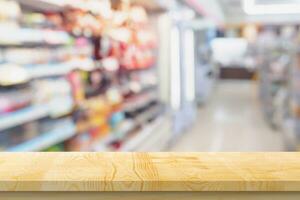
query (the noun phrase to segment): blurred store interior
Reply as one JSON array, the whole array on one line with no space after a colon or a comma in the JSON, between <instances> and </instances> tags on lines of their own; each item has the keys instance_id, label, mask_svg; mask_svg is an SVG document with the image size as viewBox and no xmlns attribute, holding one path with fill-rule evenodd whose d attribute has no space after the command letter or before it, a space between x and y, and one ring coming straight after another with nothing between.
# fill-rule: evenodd
<instances>
[{"instance_id":1,"label":"blurred store interior","mask_svg":"<svg viewBox=\"0 0 300 200\"><path fill-rule=\"evenodd\" d=\"M221 152L298 151L300 140L300 51L300 0L38 0L0 0L0 150L8 152L58 152L62 151L115 152L166 151Z\"/></svg>"}]
</instances>

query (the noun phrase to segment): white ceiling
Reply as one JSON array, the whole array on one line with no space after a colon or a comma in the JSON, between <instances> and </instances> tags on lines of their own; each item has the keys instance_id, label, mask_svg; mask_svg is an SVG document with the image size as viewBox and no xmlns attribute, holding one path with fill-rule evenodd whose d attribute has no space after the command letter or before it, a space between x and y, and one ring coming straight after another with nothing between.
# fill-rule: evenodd
<instances>
[{"instance_id":1,"label":"white ceiling","mask_svg":"<svg viewBox=\"0 0 300 200\"><path fill-rule=\"evenodd\" d=\"M220 5L223 11L226 21L226 22L231 23L255 22L262 23L299 23L300 19L300 13L298 14L292 14L270 15L248 15L244 12L243 7L243 0L216 0ZM257 4L287 4L291 3L293 4L295 3L300 4L300 0L255 0Z\"/></svg>"},{"instance_id":2,"label":"white ceiling","mask_svg":"<svg viewBox=\"0 0 300 200\"><path fill-rule=\"evenodd\" d=\"M180 2L185 2L192 5L197 4L195 7L199 6L203 8L204 13L219 23L223 23L236 24L252 22L257 23L268 23L266 24L275 23L300 23L300 14L292 14L270 15L248 15L244 12L243 5L243 0L131 0L137 2L145 6L150 10L159 10L159 8L172 8L172 5ZM255 3L259 5L262 4L264 5L269 4L294 4L296 3L300 5L300 0L255 0Z\"/></svg>"}]
</instances>

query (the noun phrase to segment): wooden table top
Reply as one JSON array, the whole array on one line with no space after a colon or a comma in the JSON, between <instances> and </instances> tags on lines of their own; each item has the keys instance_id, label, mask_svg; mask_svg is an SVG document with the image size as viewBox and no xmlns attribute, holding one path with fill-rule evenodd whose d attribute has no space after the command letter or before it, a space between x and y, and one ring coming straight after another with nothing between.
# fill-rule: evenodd
<instances>
[{"instance_id":1,"label":"wooden table top","mask_svg":"<svg viewBox=\"0 0 300 200\"><path fill-rule=\"evenodd\" d=\"M300 191L300 153L0 153L0 191L119 191Z\"/></svg>"}]
</instances>

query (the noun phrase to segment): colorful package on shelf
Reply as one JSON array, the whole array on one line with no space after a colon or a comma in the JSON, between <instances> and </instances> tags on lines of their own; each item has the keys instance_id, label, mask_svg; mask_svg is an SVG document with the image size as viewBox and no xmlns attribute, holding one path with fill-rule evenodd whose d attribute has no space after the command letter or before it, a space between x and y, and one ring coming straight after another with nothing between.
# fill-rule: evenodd
<instances>
[{"instance_id":1,"label":"colorful package on shelf","mask_svg":"<svg viewBox=\"0 0 300 200\"><path fill-rule=\"evenodd\" d=\"M117 55L119 51L122 54L119 56L119 60L120 64L123 69L130 70L143 69L151 67L154 63L155 59L154 54L152 49L144 49L139 47L139 46L132 44L125 44L125 43L118 46L114 46L112 52L113 53ZM117 50L117 47L121 49L122 50Z\"/></svg>"},{"instance_id":2,"label":"colorful package on shelf","mask_svg":"<svg viewBox=\"0 0 300 200\"><path fill-rule=\"evenodd\" d=\"M87 74L84 84L85 90L85 94L87 98L98 96L105 93L108 88L110 87L111 81L109 76L103 71L99 69L97 69Z\"/></svg>"},{"instance_id":3,"label":"colorful package on shelf","mask_svg":"<svg viewBox=\"0 0 300 200\"><path fill-rule=\"evenodd\" d=\"M88 131L89 132L84 132L78 135L70 140L66 142L66 146L68 151L91 151L92 149L93 144L105 138L109 132L110 130L110 128L108 126L104 127L106 126L103 127L93 128Z\"/></svg>"},{"instance_id":4,"label":"colorful package on shelf","mask_svg":"<svg viewBox=\"0 0 300 200\"><path fill-rule=\"evenodd\" d=\"M85 94L82 81L81 75L79 70L75 70L67 75L67 76L72 88L73 97L75 102L78 103L82 102L85 98Z\"/></svg>"},{"instance_id":5,"label":"colorful package on shelf","mask_svg":"<svg viewBox=\"0 0 300 200\"><path fill-rule=\"evenodd\" d=\"M74 104L71 87L69 83L66 79L62 78L56 78L54 79L49 79L37 80L33 82L33 87L35 90L35 103L46 105L50 106L51 107L49 115L53 117L57 117L65 115L69 113L73 110Z\"/></svg>"},{"instance_id":6,"label":"colorful package on shelf","mask_svg":"<svg viewBox=\"0 0 300 200\"><path fill-rule=\"evenodd\" d=\"M110 125L113 129L117 128L117 127L125 118L125 116L123 112L115 112L117 113L113 113L110 119Z\"/></svg>"},{"instance_id":7,"label":"colorful package on shelf","mask_svg":"<svg viewBox=\"0 0 300 200\"><path fill-rule=\"evenodd\" d=\"M147 14L143 8L134 6L128 7L123 5L117 10L106 8L108 4L91 12L81 8L76 8L75 2L71 9L58 13L53 12L45 13L24 13L24 17L17 20L21 13L20 7L13 12L8 11L0 12L0 25L2 19L13 19L0 26L0 45L5 47L1 52L1 65L10 65L9 69L0 66L0 85L14 89L3 93L0 87L0 115L12 112L31 105L45 105L49 111L34 122L19 126L14 130L3 130L9 133L0 135L0 148L6 149L13 145L17 145L32 140L39 144L41 138L44 140L53 139L54 143L41 146L48 151L61 151L65 150L78 151L90 151L93 144L112 135L120 137L110 143L113 149L119 149L123 141L119 139L126 136L127 130L123 125L128 120L126 110L122 88L123 84L130 82L128 75L130 70L145 69L153 66L155 60L154 51L156 46L154 34L149 27ZM127 88L137 95L149 82L149 78L141 78ZM138 98L128 102L130 108L138 109L148 105L147 98ZM14 86L26 85L35 93L23 92ZM65 136L55 129L59 127L68 127L70 133ZM70 118L66 123L61 117L73 115L75 126ZM91 57L97 59L98 66L97 67ZM7 145L1 143L3 141L12 141Z\"/></svg>"},{"instance_id":8,"label":"colorful package on shelf","mask_svg":"<svg viewBox=\"0 0 300 200\"><path fill-rule=\"evenodd\" d=\"M144 29L140 30L137 30L135 33L134 38L135 36L135 41L138 46L143 49L155 49L153 48L157 47L157 40L152 30L150 29Z\"/></svg>"},{"instance_id":9,"label":"colorful package on shelf","mask_svg":"<svg viewBox=\"0 0 300 200\"><path fill-rule=\"evenodd\" d=\"M26 85L22 85L24 86L16 86L8 88L6 87L0 88L0 116L2 115L11 113L24 108L30 106L34 99L33 98L33 90L29 87Z\"/></svg>"},{"instance_id":10,"label":"colorful package on shelf","mask_svg":"<svg viewBox=\"0 0 300 200\"><path fill-rule=\"evenodd\" d=\"M90 147L92 143L91 137L90 134L86 133L84 133L79 135L78 135L73 138L70 140L66 142L65 146L67 151L90 151Z\"/></svg>"},{"instance_id":11,"label":"colorful package on shelf","mask_svg":"<svg viewBox=\"0 0 300 200\"><path fill-rule=\"evenodd\" d=\"M76 121L79 132L88 131L93 128L99 128L106 127L108 123L108 118L111 112L111 107L107 101L100 97L97 98L89 99L83 102L79 105L79 109L76 113Z\"/></svg>"},{"instance_id":12,"label":"colorful package on shelf","mask_svg":"<svg viewBox=\"0 0 300 200\"><path fill-rule=\"evenodd\" d=\"M92 15L91 13L78 9L70 9L66 11L65 10L64 15L65 20L64 27L65 29L76 36L81 36L90 37L94 35L98 35L101 33L102 27L103 22L101 17L96 15Z\"/></svg>"}]
</instances>

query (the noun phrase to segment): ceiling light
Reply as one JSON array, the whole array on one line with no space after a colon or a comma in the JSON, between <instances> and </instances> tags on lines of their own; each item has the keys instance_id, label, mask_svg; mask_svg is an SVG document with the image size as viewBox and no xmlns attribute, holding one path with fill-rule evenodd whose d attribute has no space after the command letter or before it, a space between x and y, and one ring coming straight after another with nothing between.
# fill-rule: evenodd
<instances>
[{"instance_id":1,"label":"ceiling light","mask_svg":"<svg viewBox=\"0 0 300 200\"><path fill-rule=\"evenodd\" d=\"M258 4L254 1L256 0L244 0L243 3L244 10L247 14L252 15L259 15L278 14L300 14L300 5L299 3L295 3L277 4Z\"/></svg>"}]
</instances>

